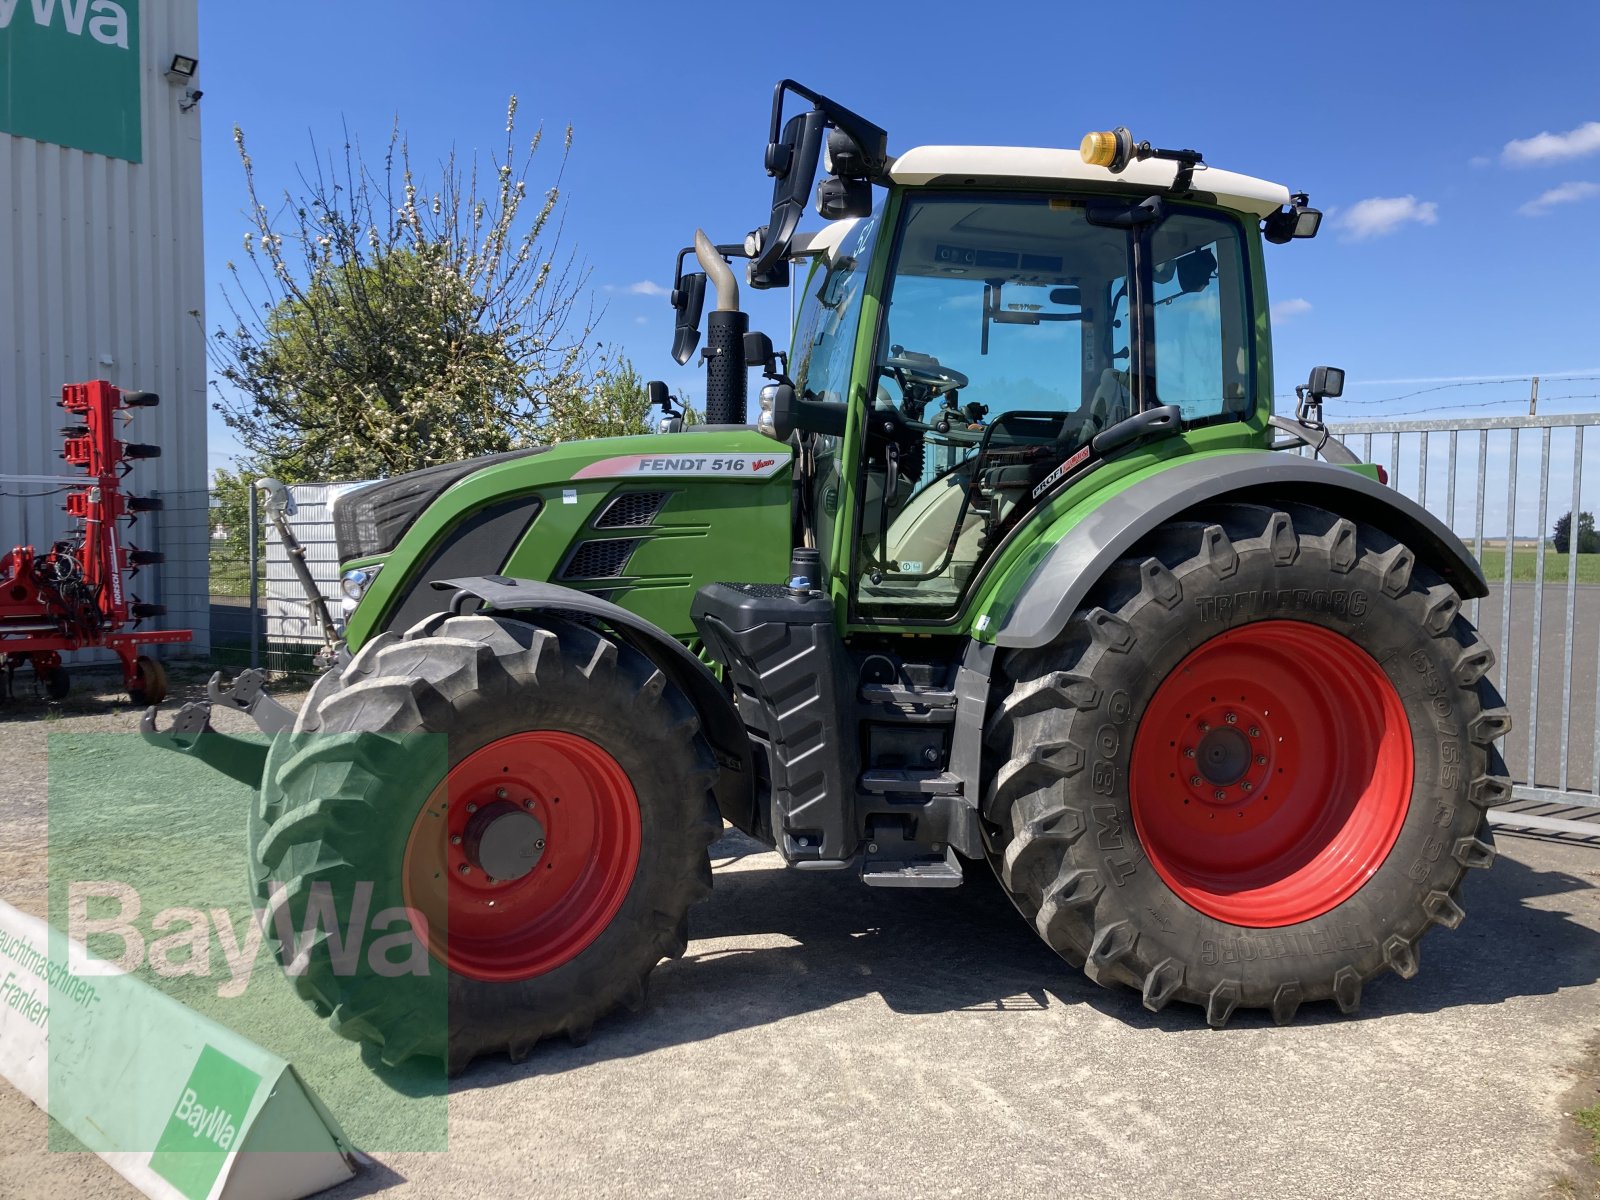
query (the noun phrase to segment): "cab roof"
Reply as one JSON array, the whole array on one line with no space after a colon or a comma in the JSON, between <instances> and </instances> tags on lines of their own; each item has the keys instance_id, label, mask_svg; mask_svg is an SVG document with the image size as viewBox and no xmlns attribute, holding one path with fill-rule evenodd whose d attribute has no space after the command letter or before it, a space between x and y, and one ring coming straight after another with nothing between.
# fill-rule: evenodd
<instances>
[{"instance_id":1,"label":"cab roof","mask_svg":"<svg viewBox=\"0 0 1600 1200\"><path fill-rule=\"evenodd\" d=\"M1110 187L1166 191L1172 187L1178 166L1175 162L1153 159L1132 162L1119 174L1085 163L1077 149L988 146L934 146L915 147L894 159L888 172L893 183L911 185L972 183L980 186L1009 181L1057 181ZM1214 195L1218 205L1263 217L1290 203L1290 192L1282 185L1202 164L1194 171L1193 190Z\"/></svg>"}]
</instances>

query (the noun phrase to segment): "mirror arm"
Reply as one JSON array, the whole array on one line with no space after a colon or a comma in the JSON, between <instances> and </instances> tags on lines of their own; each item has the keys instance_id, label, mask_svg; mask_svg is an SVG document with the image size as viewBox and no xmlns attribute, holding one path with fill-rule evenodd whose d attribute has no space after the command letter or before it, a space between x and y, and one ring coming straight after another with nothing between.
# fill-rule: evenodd
<instances>
[{"instance_id":1,"label":"mirror arm","mask_svg":"<svg viewBox=\"0 0 1600 1200\"><path fill-rule=\"evenodd\" d=\"M786 92L792 92L808 101L826 117L826 123L846 134L854 141L864 157L868 179L873 182L886 182L888 169L887 134L885 130L837 102L791 79L782 79L775 86L771 119L769 143L778 144L781 138L783 101Z\"/></svg>"}]
</instances>

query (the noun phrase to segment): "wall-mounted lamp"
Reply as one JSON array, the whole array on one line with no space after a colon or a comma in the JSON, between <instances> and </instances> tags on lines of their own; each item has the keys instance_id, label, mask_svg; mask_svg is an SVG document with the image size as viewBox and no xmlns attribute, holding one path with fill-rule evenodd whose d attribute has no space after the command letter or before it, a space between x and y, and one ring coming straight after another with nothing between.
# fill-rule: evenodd
<instances>
[{"instance_id":1,"label":"wall-mounted lamp","mask_svg":"<svg viewBox=\"0 0 1600 1200\"><path fill-rule=\"evenodd\" d=\"M165 72L165 78L173 85L183 85L189 83L193 78L197 70L198 62L197 58L175 53L169 66Z\"/></svg>"}]
</instances>

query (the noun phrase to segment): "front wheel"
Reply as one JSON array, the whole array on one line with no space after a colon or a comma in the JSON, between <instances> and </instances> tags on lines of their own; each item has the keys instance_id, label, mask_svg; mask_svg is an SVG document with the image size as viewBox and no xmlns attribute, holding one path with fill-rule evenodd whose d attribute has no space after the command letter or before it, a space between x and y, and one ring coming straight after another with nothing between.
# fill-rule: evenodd
<instances>
[{"instance_id":1,"label":"front wheel","mask_svg":"<svg viewBox=\"0 0 1600 1200\"><path fill-rule=\"evenodd\" d=\"M645 977L661 959L684 952L687 908L711 891L707 846L722 831L711 794L717 767L691 704L644 655L585 626L552 619L544 627L493 616L440 617L372 639L345 668L318 681L291 734L279 734L270 751L250 839L253 890L267 912L267 937L300 994L344 1036L375 1044L386 1063L418 1056L441 1058L456 1072L478 1055L502 1052L521 1059L540 1038L559 1033L581 1042L595 1020L619 1005L638 1007ZM409 924L408 943L392 932L400 913ZM334 938L317 930L326 917L339 925Z\"/></svg>"},{"instance_id":2,"label":"front wheel","mask_svg":"<svg viewBox=\"0 0 1600 1200\"><path fill-rule=\"evenodd\" d=\"M1494 853L1483 810L1511 794L1495 742L1510 722L1487 676L1494 655L1459 612L1460 598L1406 547L1376 530L1308 506L1225 505L1195 520L1167 524L1112 569L1054 646L1011 654L1003 666L1013 685L988 732L999 759L986 801L993 866L1013 900L1047 943L1098 981L1137 988L1152 1011L1174 1000L1198 1004L1218 1027L1239 1007L1264 1008L1286 1023L1302 1002L1332 998L1347 1013L1358 1008L1363 985L1386 969L1408 978L1418 970L1417 940L1434 924L1454 927L1464 916L1457 890L1466 868L1489 866Z\"/></svg>"}]
</instances>

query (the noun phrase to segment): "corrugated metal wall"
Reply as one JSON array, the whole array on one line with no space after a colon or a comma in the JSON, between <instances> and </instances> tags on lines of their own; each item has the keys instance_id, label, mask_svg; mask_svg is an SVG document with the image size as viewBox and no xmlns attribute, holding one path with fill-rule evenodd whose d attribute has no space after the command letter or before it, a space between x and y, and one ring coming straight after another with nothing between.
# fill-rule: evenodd
<instances>
[{"instance_id":1,"label":"corrugated metal wall","mask_svg":"<svg viewBox=\"0 0 1600 1200\"><path fill-rule=\"evenodd\" d=\"M291 530L306 552L306 564L335 621L342 617L342 595L340 587L340 563L334 530L333 501L364 483L353 483L292 485L288 488L296 509L287 516ZM266 633L268 644L302 644L319 647L323 639L311 611L311 606L295 574L286 549L273 522L265 521L266 535L265 577L262 592L266 613Z\"/></svg>"},{"instance_id":2,"label":"corrugated metal wall","mask_svg":"<svg viewBox=\"0 0 1600 1200\"><path fill-rule=\"evenodd\" d=\"M198 54L197 0L145 0L140 6L144 162L132 163L0 133L0 474L61 474L59 388L66 383L104 377L122 388L152 390L161 394L161 407L139 410L123 439L161 445L163 457L138 463L128 480L132 493L171 496L176 509L170 520L144 515L129 533L132 542L166 552L167 564L141 572L131 590L170 609L161 625L194 628L197 650L206 648L208 615L205 522L178 515L199 504L207 482L203 248L201 206L200 133L203 105L180 113L183 90L168 83L163 74L174 53ZM42 488L0 483L0 544L46 544L70 528L58 496L19 497Z\"/></svg>"}]
</instances>

